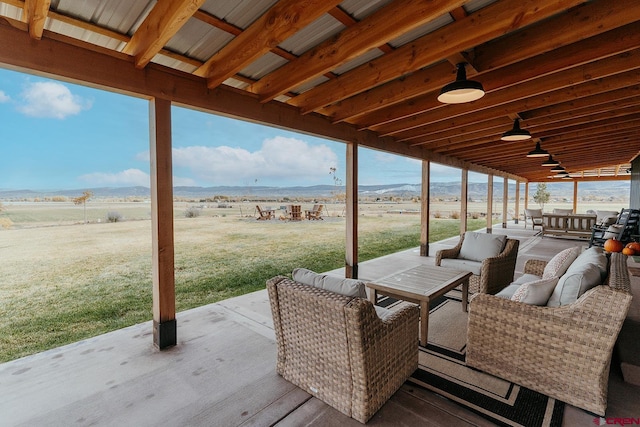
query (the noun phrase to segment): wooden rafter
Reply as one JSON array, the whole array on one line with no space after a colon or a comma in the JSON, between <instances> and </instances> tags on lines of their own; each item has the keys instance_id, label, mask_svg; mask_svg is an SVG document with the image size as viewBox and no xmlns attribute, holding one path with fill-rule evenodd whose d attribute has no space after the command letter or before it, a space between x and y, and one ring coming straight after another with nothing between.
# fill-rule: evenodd
<instances>
[{"instance_id":1,"label":"wooden rafter","mask_svg":"<svg viewBox=\"0 0 640 427\"><path fill-rule=\"evenodd\" d=\"M284 40L337 5L340 0L315 0L304 2L300 2L296 0L281 0L248 28L236 37L198 69L194 74L207 78L209 88L215 88L246 65L270 50Z\"/></svg>"},{"instance_id":2,"label":"wooden rafter","mask_svg":"<svg viewBox=\"0 0 640 427\"><path fill-rule=\"evenodd\" d=\"M501 87L591 61L635 48L640 47L640 30L630 17L629 12L640 14L640 4L635 3L628 8L619 7L607 9L612 20L580 22L579 31L567 31L567 28L575 28L576 13L562 15L534 25L536 37L542 32L546 37L524 49L514 49L509 55L508 60L503 58L504 51L489 43L474 49L474 56L482 56L488 64L476 75L468 73L476 79L481 80L487 89ZM362 118L365 113L387 107L396 111L398 104L404 101L419 105L420 101L412 98L435 91L451 80L451 67L446 70L447 63L441 63L416 72L405 79L392 81L322 110L323 114L331 115L335 122L347 120L357 114L360 118L349 122L361 124L376 122L375 118ZM518 32L500 39L500 46L519 45L522 39L522 33ZM579 9L584 13L597 16L602 14L602 3L591 3ZM563 46L553 45L558 38L562 40Z\"/></svg>"},{"instance_id":3,"label":"wooden rafter","mask_svg":"<svg viewBox=\"0 0 640 427\"><path fill-rule=\"evenodd\" d=\"M356 68L334 80L318 86L296 97L292 103L306 111L313 111L404 75L415 70L435 63L450 55L458 53L506 32L512 31L551 16L581 2L577 0L562 2L547 0L532 2L524 2L517 0L505 0L494 3L464 19L441 28L397 49L393 52Z\"/></svg>"},{"instance_id":4,"label":"wooden rafter","mask_svg":"<svg viewBox=\"0 0 640 427\"><path fill-rule=\"evenodd\" d=\"M300 57L261 79L253 85L252 91L259 94L262 102L266 102L287 91L313 78L377 47L447 12L453 7L461 5L464 1L439 0L426 3L418 0L400 2L392 2L356 24L347 28L337 36L326 40Z\"/></svg>"},{"instance_id":5,"label":"wooden rafter","mask_svg":"<svg viewBox=\"0 0 640 427\"><path fill-rule=\"evenodd\" d=\"M51 0L25 0L23 8L23 20L29 25L29 33L31 37L38 40L42 38L45 23L50 6Z\"/></svg>"},{"instance_id":6,"label":"wooden rafter","mask_svg":"<svg viewBox=\"0 0 640 427\"><path fill-rule=\"evenodd\" d=\"M135 57L135 66L138 68L143 68L150 62L153 57L163 49L166 44L198 9L206 0L159 0L134 34L123 50L124 53L131 55Z\"/></svg>"}]
</instances>

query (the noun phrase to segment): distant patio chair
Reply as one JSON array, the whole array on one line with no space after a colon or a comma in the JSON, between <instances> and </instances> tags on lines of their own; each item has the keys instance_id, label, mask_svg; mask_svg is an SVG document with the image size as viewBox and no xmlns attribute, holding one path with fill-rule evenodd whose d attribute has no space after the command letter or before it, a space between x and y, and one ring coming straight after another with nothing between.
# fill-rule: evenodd
<instances>
[{"instance_id":1,"label":"distant patio chair","mask_svg":"<svg viewBox=\"0 0 640 427\"><path fill-rule=\"evenodd\" d=\"M274 216L274 210L272 209L261 209L260 206L256 205L256 209L257 209L259 216L255 219L260 220L269 220L273 218Z\"/></svg>"},{"instance_id":2,"label":"distant patio chair","mask_svg":"<svg viewBox=\"0 0 640 427\"><path fill-rule=\"evenodd\" d=\"M288 220L295 221L299 221L303 219L302 216L301 206L299 205L287 205L286 212L285 210L286 217Z\"/></svg>"},{"instance_id":3,"label":"distant patio chair","mask_svg":"<svg viewBox=\"0 0 640 427\"><path fill-rule=\"evenodd\" d=\"M638 233L640 221L640 210L636 209L622 209L615 223L610 225L597 225L593 227L589 247L594 246L604 246L605 241L611 238L621 241L623 244L627 244L633 240L633 236Z\"/></svg>"},{"instance_id":4,"label":"distant patio chair","mask_svg":"<svg viewBox=\"0 0 640 427\"><path fill-rule=\"evenodd\" d=\"M543 228L543 218L542 209L525 209L525 230L527 225L527 219L530 219L532 224L532 229L535 229L535 226L540 226L538 227Z\"/></svg>"},{"instance_id":5,"label":"distant patio chair","mask_svg":"<svg viewBox=\"0 0 640 427\"><path fill-rule=\"evenodd\" d=\"M323 206L324 205L320 204L318 205L314 205L312 209L310 210L305 210L305 215L306 219L311 220L323 220L321 214Z\"/></svg>"}]
</instances>

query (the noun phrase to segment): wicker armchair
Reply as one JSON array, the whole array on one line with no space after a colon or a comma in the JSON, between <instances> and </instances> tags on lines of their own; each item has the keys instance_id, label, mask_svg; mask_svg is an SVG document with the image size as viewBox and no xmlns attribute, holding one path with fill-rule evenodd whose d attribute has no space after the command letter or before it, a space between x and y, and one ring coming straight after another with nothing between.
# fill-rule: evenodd
<instances>
[{"instance_id":1,"label":"wicker armchair","mask_svg":"<svg viewBox=\"0 0 640 427\"><path fill-rule=\"evenodd\" d=\"M490 295L476 295L470 303L469 312L466 361L467 365L521 385L604 417L607 404L608 378L613 347L629 308L632 297L630 293L630 279L626 264L626 256L614 252L611 257L609 278L606 285L597 286L585 293L574 303L558 307L533 306ZM537 260L528 260L525 266L525 273L541 275L546 262Z\"/></svg>"},{"instance_id":2,"label":"wicker armchair","mask_svg":"<svg viewBox=\"0 0 640 427\"><path fill-rule=\"evenodd\" d=\"M381 321L370 301L356 297L349 297L307 285L303 285L285 277L277 276L266 282L268 290L278 348L277 361L277 372L284 378L343 413L363 423L367 422L418 367L418 309L415 305L392 313Z\"/></svg>"},{"instance_id":3,"label":"wicker armchair","mask_svg":"<svg viewBox=\"0 0 640 427\"><path fill-rule=\"evenodd\" d=\"M473 274L469 280L469 293L484 293L495 294L507 286L513 281L519 244L518 239L506 239L505 247L499 255L495 257L487 258L482 261L480 275ZM458 258L461 250L464 239L464 234L461 234L459 243L454 247L450 249L439 250L436 254L435 265L440 266L444 258Z\"/></svg>"}]
</instances>

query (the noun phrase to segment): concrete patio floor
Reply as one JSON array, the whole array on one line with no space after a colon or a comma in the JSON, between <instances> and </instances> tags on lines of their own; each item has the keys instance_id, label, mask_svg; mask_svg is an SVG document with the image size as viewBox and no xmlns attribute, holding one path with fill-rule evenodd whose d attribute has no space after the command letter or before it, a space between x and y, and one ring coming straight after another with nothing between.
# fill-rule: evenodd
<instances>
[{"instance_id":1,"label":"concrete patio floor","mask_svg":"<svg viewBox=\"0 0 640 427\"><path fill-rule=\"evenodd\" d=\"M275 373L276 347L266 289L257 292L179 313L177 317L179 342L176 347L160 352L152 344L152 323L147 322L0 365L0 426L87 426L91 425L120 426L294 426L361 425L287 382ZM405 385L383 407L368 424L376 426L417 425L443 426L458 425L490 426L489 422L447 400L427 391L417 391ZM529 258L549 259L561 249L575 245L588 245L585 241L535 237L535 233L511 222L507 229L494 228L493 232L521 239L516 275L521 274L524 263ZM611 369L607 417L640 418L640 388L623 382L615 359ZM420 263L433 264L433 257L420 257L417 248L362 263L359 268L361 279L374 279ZM594 425L594 415L567 405L563 426ZM629 316L640 321L640 278L632 276L635 298ZM455 245L455 238L431 245L429 254L434 255L437 249ZM344 274L339 268L335 273Z\"/></svg>"}]
</instances>

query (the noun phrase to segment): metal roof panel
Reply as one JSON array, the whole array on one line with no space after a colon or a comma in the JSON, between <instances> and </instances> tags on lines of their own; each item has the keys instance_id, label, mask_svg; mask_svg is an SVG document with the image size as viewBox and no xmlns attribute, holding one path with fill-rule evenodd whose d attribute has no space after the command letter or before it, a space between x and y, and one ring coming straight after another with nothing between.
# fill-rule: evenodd
<instances>
[{"instance_id":1,"label":"metal roof panel","mask_svg":"<svg viewBox=\"0 0 640 427\"><path fill-rule=\"evenodd\" d=\"M346 27L330 15L325 14L300 31L281 43L280 47L298 56L309 50L325 40L345 29Z\"/></svg>"}]
</instances>

